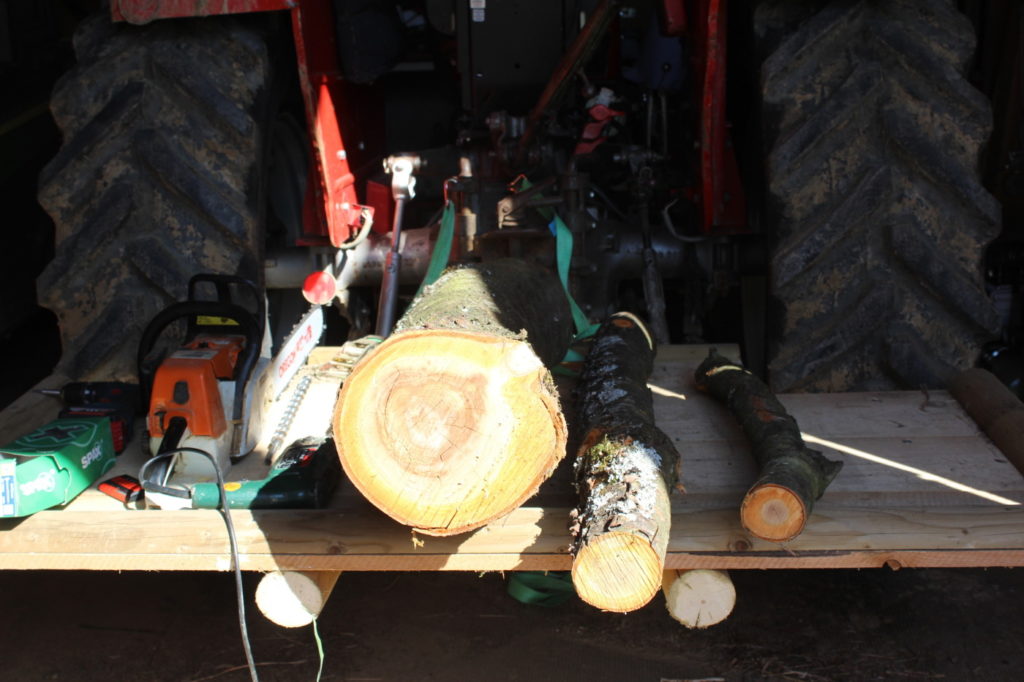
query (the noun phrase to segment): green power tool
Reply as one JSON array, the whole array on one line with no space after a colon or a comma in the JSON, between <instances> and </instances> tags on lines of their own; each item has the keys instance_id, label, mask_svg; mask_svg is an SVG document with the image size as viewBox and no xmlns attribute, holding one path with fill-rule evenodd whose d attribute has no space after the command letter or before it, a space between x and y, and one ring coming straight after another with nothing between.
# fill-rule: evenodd
<instances>
[{"instance_id":1,"label":"green power tool","mask_svg":"<svg viewBox=\"0 0 1024 682\"><path fill-rule=\"evenodd\" d=\"M332 439L307 437L294 442L276 460L265 478L258 480L228 481L224 485L228 507L234 509L284 509L321 508L327 505L340 480L341 474L340 462ZM219 507L219 492L217 482L201 482L192 485L192 508L215 509Z\"/></svg>"}]
</instances>

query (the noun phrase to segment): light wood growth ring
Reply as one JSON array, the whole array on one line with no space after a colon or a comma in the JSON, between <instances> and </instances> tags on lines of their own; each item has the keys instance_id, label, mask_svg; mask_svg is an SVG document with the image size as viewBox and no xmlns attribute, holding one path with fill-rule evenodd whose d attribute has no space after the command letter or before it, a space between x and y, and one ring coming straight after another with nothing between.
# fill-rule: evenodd
<instances>
[{"instance_id":1,"label":"light wood growth ring","mask_svg":"<svg viewBox=\"0 0 1024 682\"><path fill-rule=\"evenodd\" d=\"M345 474L368 500L398 521L431 535L449 535L475 528L516 508L536 491L565 453L566 427L548 372L526 342L482 334L449 330L416 330L394 335L359 364L342 388L334 418L334 432Z\"/></svg>"}]
</instances>

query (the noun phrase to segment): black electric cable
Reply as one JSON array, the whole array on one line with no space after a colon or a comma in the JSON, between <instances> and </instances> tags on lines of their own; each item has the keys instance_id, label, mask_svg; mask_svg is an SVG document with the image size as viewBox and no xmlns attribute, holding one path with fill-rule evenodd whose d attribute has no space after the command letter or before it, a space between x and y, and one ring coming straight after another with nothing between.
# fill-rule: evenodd
<instances>
[{"instance_id":1,"label":"black electric cable","mask_svg":"<svg viewBox=\"0 0 1024 682\"><path fill-rule=\"evenodd\" d=\"M258 676L250 641L247 626L241 568L236 534L227 501L223 475L214 457L206 451L191 447L182 447L166 451L145 462L139 472L139 480L146 481L145 473L150 465L156 461L165 459L180 453L193 453L201 455L210 460L216 475L220 502L219 509L226 526L234 570L239 623L243 646L252 682L258 682ZM162 492L177 496L191 496L185 488L172 488L168 486L158 486Z\"/></svg>"}]
</instances>

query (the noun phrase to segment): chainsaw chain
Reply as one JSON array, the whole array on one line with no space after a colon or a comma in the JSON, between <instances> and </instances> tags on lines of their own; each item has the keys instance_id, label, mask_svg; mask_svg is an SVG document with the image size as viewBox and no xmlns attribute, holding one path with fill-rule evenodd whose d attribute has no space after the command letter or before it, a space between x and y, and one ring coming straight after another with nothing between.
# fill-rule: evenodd
<instances>
[{"instance_id":1,"label":"chainsaw chain","mask_svg":"<svg viewBox=\"0 0 1024 682\"><path fill-rule=\"evenodd\" d=\"M343 384L360 360L383 341L381 336L371 335L347 342L341 346L333 358L323 365L317 367L313 370L318 377L330 378L338 381Z\"/></svg>"},{"instance_id":2,"label":"chainsaw chain","mask_svg":"<svg viewBox=\"0 0 1024 682\"><path fill-rule=\"evenodd\" d=\"M346 342L328 362L315 366L305 365L296 373L297 385L289 397L287 406L277 426L267 449L266 460L270 461L277 450L281 447L302 402L312 382L319 379L327 379L337 381L339 385L343 384L358 363L364 356L381 343L382 337L372 335Z\"/></svg>"}]
</instances>

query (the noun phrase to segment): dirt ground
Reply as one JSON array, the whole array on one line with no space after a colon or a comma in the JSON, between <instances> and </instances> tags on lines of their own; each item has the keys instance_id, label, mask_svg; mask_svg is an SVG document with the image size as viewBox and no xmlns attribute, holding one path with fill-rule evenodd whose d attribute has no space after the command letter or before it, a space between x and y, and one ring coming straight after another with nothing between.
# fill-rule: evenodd
<instances>
[{"instance_id":1,"label":"dirt ground","mask_svg":"<svg viewBox=\"0 0 1024 682\"><path fill-rule=\"evenodd\" d=\"M657 682L681 680L1020 680L1024 663L1024 569L901 570L734 572L738 605L728 621L703 631L687 631L669 617L660 599L629 615L603 614L576 600L555 609L524 605L507 596L501 574L433 573L352 573L343 575L318 625L325 649L323 680L639 680ZM193 573L0 572L0 611L7 625L0 639L3 680L53 680L228 681L249 679L237 627L233 583L229 575ZM312 628L282 629L263 619L251 601L258 576L246 575L251 637L262 680L315 680L318 660Z\"/></svg>"}]
</instances>

